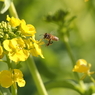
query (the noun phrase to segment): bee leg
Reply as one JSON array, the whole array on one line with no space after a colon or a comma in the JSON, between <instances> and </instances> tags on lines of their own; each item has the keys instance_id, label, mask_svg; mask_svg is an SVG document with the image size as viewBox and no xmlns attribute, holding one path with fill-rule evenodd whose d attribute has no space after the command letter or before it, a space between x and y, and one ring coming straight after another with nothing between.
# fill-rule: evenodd
<instances>
[{"instance_id":1,"label":"bee leg","mask_svg":"<svg viewBox=\"0 0 95 95\"><path fill-rule=\"evenodd\" d=\"M49 46L51 43L51 38L46 45Z\"/></svg>"},{"instance_id":2,"label":"bee leg","mask_svg":"<svg viewBox=\"0 0 95 95\"><path fill-rule=\"evenodd\" d=\"M52 44L54 42L52 41L49 43Z\"/></svg>"},{"instance_id":3,"label":"bee leg","mask_svg":"<svg viewBox=\"0 0 95 95\"><path fill-rule=\"evenodd\" d=\"M47 46L51 45L50 44L49 41L46 45Z\"/></svg>"},{"instance_id":4,"label":"bee leg","mask_svg":"<svg viewBox=\"0 0 95 95\"><path fill-rule=\"evenodd\" d=\"M47 46L48 46L54 42L50 40L52 39L50 39L47 44Z\"/></svg>"}]
</instances>

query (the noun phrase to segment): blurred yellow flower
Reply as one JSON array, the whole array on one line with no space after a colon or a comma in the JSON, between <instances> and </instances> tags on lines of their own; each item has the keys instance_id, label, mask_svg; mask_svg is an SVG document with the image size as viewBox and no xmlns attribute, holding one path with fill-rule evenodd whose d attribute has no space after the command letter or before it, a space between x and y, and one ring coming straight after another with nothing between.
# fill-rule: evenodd
<instances>
[{"instance_id":1,"label":"blurred yellow flower","mask_svg":"<svg viewBox=\"0 0 95 95\"><path fill-rule=\"evenodd\" d=\"M76 63L76 64L73 69L72 71L75 72L84 73L84 74L81 79L84 79L87 75L90 76L90 75L95 73L95 72L90 72L91 64L87 63L87 61L83 59L79 59Z\"/></svg>"},{"instance_id":2,"label":"blurred yellow flower","mask_svg":"<svg viewBox=\"0 0 95 95\"><path fill-rule=\"evenodd\" d=\"M29 54L28 50L23 49L25 48L25 44L23 40L21 39L23 38L14 38L10 40L5 40L3 43L3 45L6 51L8 51L8 55L11 60L15 62L22 61L24 61L28 58Z\"/></svg>"},{"instance_id":3,"label":"blurred yellow flower","mask_svg":"<svg viewBox=\"0 0 95 95\"><path fill-rule=\"evenodd\" d=\"M17 18L12 17L10 18L7 14L7 19L6 19L12 27L16 27L20 25L21 21Z\"/></svg>"},{"instance_id":4,"label":"blurred yellow flower","mask_svg":"<svg viewBox=\"0 0 95 95\"><path fill-rule=\"evenodd\" d=\"M30 24L25 24L27 23L23 20L21 20L21 23L19 29L23 35L28 36L33 36L36 32L35 27L34 26Z\"/></svg>"},{"instance_id":5,"label":"blurred yellow flower","mask_svg":"<svg viewBox=\"0 0 95 95\"><path fill-rule=\"evenodd\" d=\"M90 0L85 0L85 2L86 2Z\"/></svg>"},{"instance_id":6,"label":"blurred yellow flower","mask_svg":"<svg viewBox=\"0 0 95 95\"><path fill-rule=\"evenodd\" d=\"M0 59L3 58L4 53L3 55L3 49L1 45L0 47Z\"/></svg>"},{"instance_id":7,"label":"blurred yellow flower","mask_svg":"<svg viewBox=\"0 0 95 95\"><path fill-rule=\"evenodd\" d=\"M10 71L6 70L4 70L0 72L0 82L1 86L7 88L11 86L12 84L17 83L18 83L18 86L21 87L25 86L25 80L23 79L23 75L21 71L18 69L14 69Z\"/></svg>"},{"instance_id":8,"label":"blurred yellow flower","mask_svg":"<svg viewBox=\"0 0 95 95\"><path fill-rule=\"evenodd\" d=\"M90 70L91 66L91 64L88 64L86 60L82 59L79 59L76 63L76 64L73 69L74 72L86 73Z\"/></svg>"}]
</instances>

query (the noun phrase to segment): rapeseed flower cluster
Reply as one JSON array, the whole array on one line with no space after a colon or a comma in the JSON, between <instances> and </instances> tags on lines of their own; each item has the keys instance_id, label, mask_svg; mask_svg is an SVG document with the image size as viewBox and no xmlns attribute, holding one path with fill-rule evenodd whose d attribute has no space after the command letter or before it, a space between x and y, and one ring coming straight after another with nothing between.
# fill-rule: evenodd
<instances>
[{"instance_id":1,"label":"rapeseed flower cluster","mask_svg":"<svg viewBox=\"0 0 95 95\"><path fill-rule=\"evenodd\" d=\"M26 24L25 20L21 20L17 18L12 17L10 18L7 14L6 22L2 21L0 24L0 59L1 59L6 55L7 57L5 58L9 59L6 61L4 62L7 62L8 64L12 65L12 61L17 64L19 61L23 61L27 60L27 59L30 55L35 56L36 56L36 57L40 55L43 59L44 57L42 53L41 47L40 47L43 43L40 39L39 41L35 39L35 36L36 30L34 26L30 24ZM25 82L26 83L24 79L23 80L23 75L22 73L19 69L15 69L8 65L9 69L10 70L4 70L0 72L0 85L3 87L8 88L13 85L15 88L17 83L19 87L21 87L25 86ZM8 63L7 61L8 61L9 60L10 61Z\"/></svg>"},{"instance_id":2,"label":"rapeseed flower cluster","mask_svg":"<svg viewBox=\"0 0 95 95\"><path fill-rule=\"evenodd\" d=\"M31 53L32 56L36 56L36 58L39 54L43 59L44 57L42 53L42 49L41 51L40 45L44 44L43 43L43 42L35 40L35 35L36 31L34 26L30 24L26 24L25 20L21 20L17 18L12 17L10 18L7 14L7 19L5 19L9 22L4 22L4 21L0 23L0 58L3 58L4 55L7 54L10 60L14 61L16 63L20 61L24 61L28 58Z\"/></svg>"}]
</instances>

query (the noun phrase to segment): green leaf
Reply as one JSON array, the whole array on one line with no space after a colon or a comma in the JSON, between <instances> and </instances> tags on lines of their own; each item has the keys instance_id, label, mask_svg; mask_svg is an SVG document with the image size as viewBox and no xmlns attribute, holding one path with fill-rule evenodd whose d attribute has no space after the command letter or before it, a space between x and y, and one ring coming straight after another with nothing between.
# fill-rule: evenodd
<instances>
[{"instance_id":1,"label":"green leaf","mask_svg":"<svg viewBox=\"0 0 95 95\"><path fill-rule=\"evenodd\" d=\"M2 95L11 95L11 94L8 88L4 88L0 86L0 94ZM1 93L2 93L3 94L1 94Z\"/></svg>"},{"instance_id":2,"label":"green leaf","mask_svg":"<svg viewBox=\"0 0 95 95\"><path fill-rule=\"evenodd\" d=\"M4 0L4 2L3 6L0 11L1 14L5 13L8 9L9 8L12 1L13 0Z\"/></svg>"},{"instance_id":3,"label":"green leaf","mask_svg":"<svg viewBox=\"0 0 95 95\"><path fill-rule=\"evenodd\" d=\"M54 80L56 81L51 81L46 83L45 86L47 90L48 88L48 90L52 88L59 88L59 87L71 89L76 91L82 95L83 95L84 91L77 82L76 82L72 80L61 80L63 81L59 80L60 81Z\"/></svg>"}]
</instances>

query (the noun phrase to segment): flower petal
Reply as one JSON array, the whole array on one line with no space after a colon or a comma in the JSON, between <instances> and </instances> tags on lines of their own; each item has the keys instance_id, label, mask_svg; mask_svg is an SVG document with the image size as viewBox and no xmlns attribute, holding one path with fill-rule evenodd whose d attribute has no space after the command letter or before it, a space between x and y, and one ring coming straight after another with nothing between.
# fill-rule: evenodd
<instances>
[{"instance_id":1,"label":"flower petal","mask_svg":"<svg viewBox=\"0 0 95 95\"><path fill-rule=\"evenodd\" d=\"M7 88L11 86L13 84L12 79L11 72L7 70L3 70L2 72L1 70L0 77L0 82L1 86Z\"/></svg>"},{"instance_id":2,"label":"flower petal","mask_svg":"<svg viewBox=\"0 0 95 95\"><path fill-rule=\"evenodd\" d=\"M18 77L17 82L19 87L24 87L26 83L24 79L23 78L19 79Z\"/></svg>"},{"instance_id":3,"label":"flower petal","mask_svg":"<svg viewBox=\"0 0 95 95\"><path fill-rule=\"evenodd\" d=\"M73 69L74 72L87 73L88 73L89 69L90 71L91 64L89 64L85 61L87 60L81 59L79 59L76 63L76 64Z\"/></svg>"}]
</instances>

